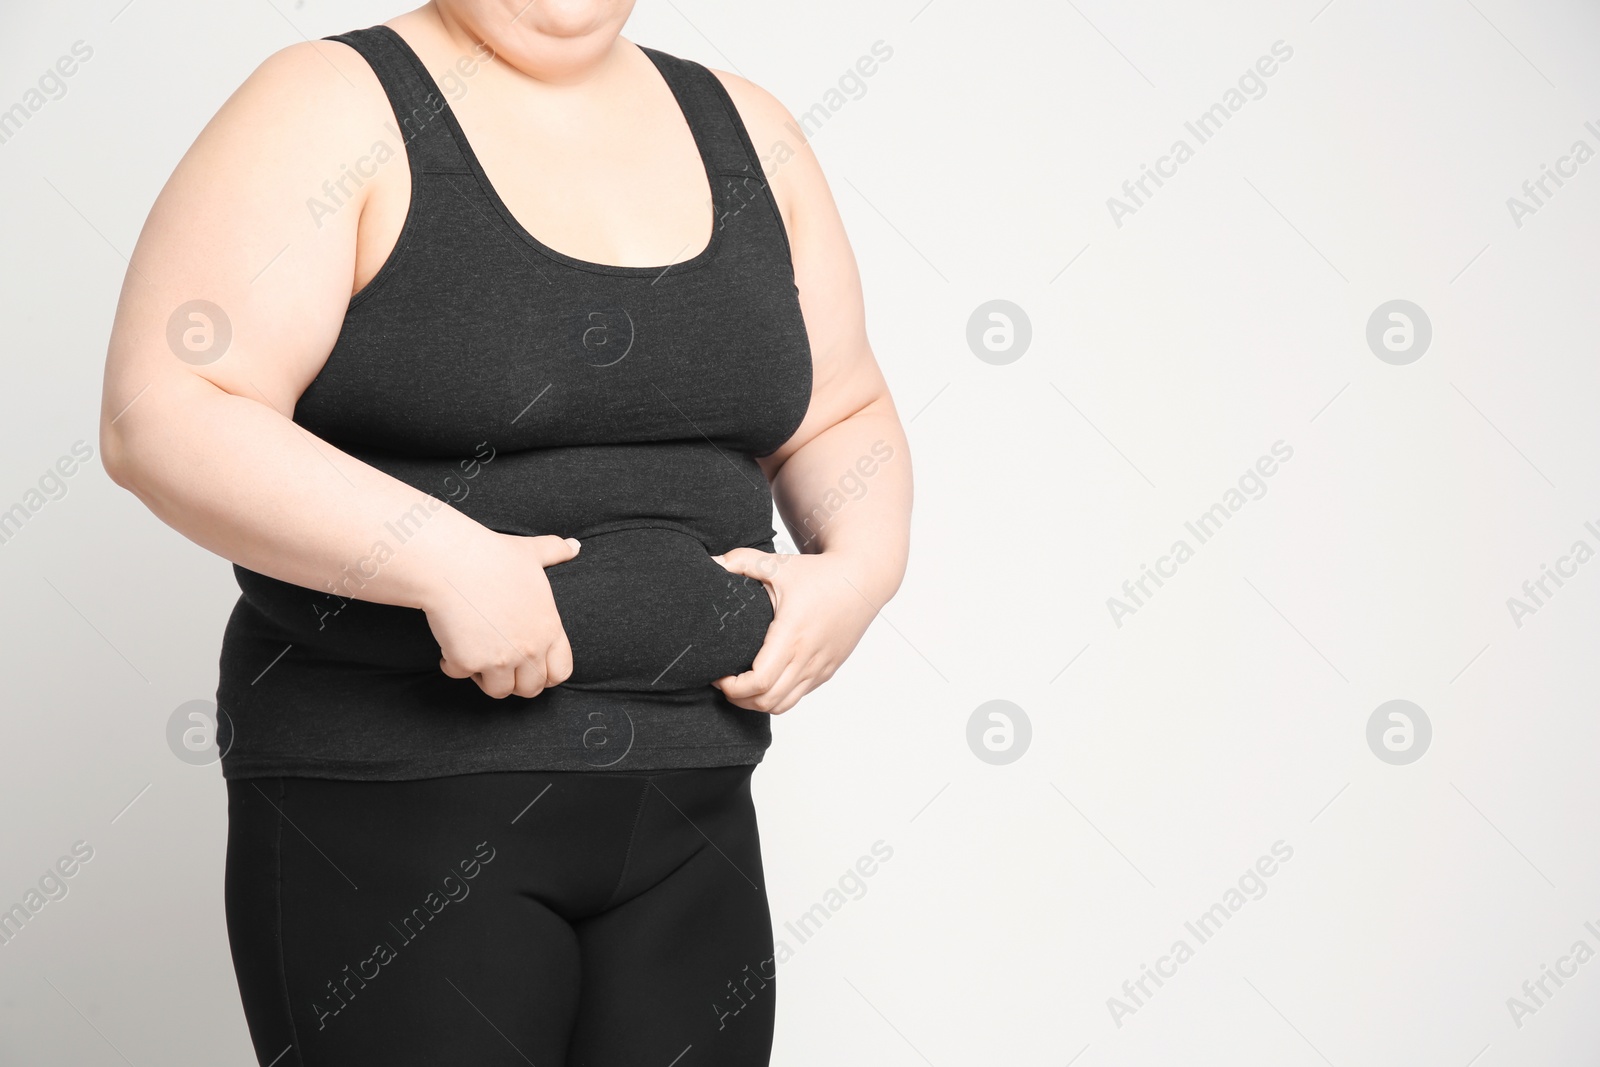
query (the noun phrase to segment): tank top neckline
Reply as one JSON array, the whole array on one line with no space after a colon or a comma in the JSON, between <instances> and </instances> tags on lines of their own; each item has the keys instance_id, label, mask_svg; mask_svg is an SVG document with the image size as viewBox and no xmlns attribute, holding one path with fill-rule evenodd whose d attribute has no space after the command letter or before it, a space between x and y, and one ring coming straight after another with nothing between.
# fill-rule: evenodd
<instances>
[{"instance_id":1,"label":"tank top neckline","mask_svg":"<svg viewBox=\"0 0 1600 1067\"><path fill-rule=\"evenodd\" d=\"M634 43L651 61L666 84L693 137L705 174L713 223L711 235L705 247L693 257L670 264L651 266L636 266L601 263L572 256L546 244L529 231L512 213L490 179L445 95L416 52L400 33L380 22L374 28L390 38L415 72L426 92L434 95L441 103L440 113L454 141L457 151L487 200L513 235L542 255L556 262L575 269L595 273L634 277L658 277L670 271L681 272L700 266L714 258L721 245L723 227L717 225L717 206L718 172L705 130L676 81L663 67L662 54L647 46ZM417 195L414 176L412 198Z\"/></svg>"}]
</instances>

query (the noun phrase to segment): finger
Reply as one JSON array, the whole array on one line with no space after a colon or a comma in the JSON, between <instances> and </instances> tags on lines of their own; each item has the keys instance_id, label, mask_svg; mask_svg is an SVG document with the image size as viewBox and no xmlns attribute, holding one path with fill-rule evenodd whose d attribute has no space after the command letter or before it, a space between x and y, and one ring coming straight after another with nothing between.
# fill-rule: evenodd
<instances>
[{"instance_id":1,"label":"finger","mask_svg":"<svg viewBox=\"0 0 1600 1067\"><path fill-rule=\"evenodd\" d=\"M769 627L764 640L749 670L738 675L726 676L713 682L733 704L751 710L762 710L750 706L749 701L769 689L788 666L795 653L794 639L790 628L777 618Z\"/></svg>"},{"instance_id":2,"label":"finger","mask_svg":"<svg viewBox=\"0 0 1600 1067\"><path fill-rule=\"evenodd\" d=\"M746 709L767 712L772 710L801 673L804 663L792 654L792 648L781 655L753 665L752 670L729 679L727 684L720 687L731 702Z\"/></svg>"},{"instance_id":3,"label":"finger","mask_svg":"<svg viewBox=\"0 0 1600 1067\"><path fill-rule=\"evenodd\" d=\"M753 701L758 694L750 696L740 696L728 693L724 686L718 685L718 688L723 688L725 697L732 705L746 710L755 711L761 710L753 706Z\"/></svg>"},{"instance_id":4,"label":"finger","mask_svg":"<svg viewBox=\"0 0 1600 1067\"><path fill-rule=\"evenodd\" d=\"M539 535L531 539L535 542L542 566L547 567L572 559L579 553L581 543L575 538L568 537L564 538L556 535Z\"/></svg>"},{"instance_id":5,"label":"finger","mask_svg":"<svg viewBox=\"0 0 1600 1067\"><path fill-rule=\"evenodd\" d=\"M511 667L499 667L487 669L473 675L473 679L486 694L496 699L503 699L513 691L515 686L515 673Z\"/></svg>"},{"instance_id":6,"label":"finger","mask_svg":"<svg viewBox=\"0 0 1600 1067\"><path fill-rule=\"evenodd\" d=\"M729 571L764 580L770 579L775 572L777 555L746 547L737 547L721 555L711 557Z\"/></svg>"},{"instance_id":7,"label":"finger","mask_svg":"<svg viewBox=\"0 0 1600 1067\"><path fill-rule=\"evenodd\" d=\"M751 698L770 689L789 664L791 657L785 652L775 650L773 645L769 643L759 652L750 670L737 675L718 680L718 686L729 699L735 702Z\"/></svg>"},{"instance_id":8,"label":"finger","mask_svg":"<svg viewBox=\"0 0 1600 1067\"><path fill-rule=\"evenodd\" d=\"M751 671L760 673L769 686L802 651L801 632L797 625L784 618L779 618L775 615L764 636L763 642L751 664Z\"/></svg>"},{"instance_id":9,"label":"finger","mask_svg":"<svg viewBox=\"0 0 1600 1067\"><path fill-rule=\"evenodd\" d=\"M545 658L546 686L558 685L568 680L573 673L574 661L569 641L563 634L549 649Z\"/></svg>"},{"instance_id":10,"label":"finger","mask_svg":"<svg viewBox=\"0 0 1600 1067\"><path fill-rule=\"evenodd\" d=\"M520 697L529 698L537 696L548 685L548 676L546 670L533 660L528 659L517 665L514 671L514 685L513 692Z\"/></svg>"},{"instance_id":11,"label":"finger","mask_svg":"<svg viewBox=\"0 0 1600 1067\"><path fill-rule=\"evenodd\" d=\"M775 716L783 714L798 704L801 699L809 690L804 684L798 684L792 688L786 696L775 705L770 708L766 713Z\"/></svg>"},{"instance_id":12,"label":"finger","mask_svg":"<svg viewBox=\"0 0 1600 1067\"><path fill-rule=\"evenodd\" d=\"M757 594L745 592L750 582L757 582L767 597L772 610L776 613L777 607L777 595L773 584L767 580L751 575L746 575L731 571L729 573L742 578L746 584L744 589L737 589L738 596L746 596L753 600Z\"/></svg>"},{"instance_id":13,"label":"finger","mask_svg":"<svg viewBox=\"0 0 1600 1067\"><path fill-rule=\"evenodd\" d=\"M446 657L442 657L440 661L440 668L447 676L457 679L466 679L473 676L473 672L460 667Z\"/></svg>"},{"instance_id":14,"label":"finger","mask_svg":"<svg viewBox=\"0 0 1600 1067\"><path fill-rule=\"evenodd\" d=\"M778 714L792 706L804 692L805 674L803 662L797 659L791 663L773 684L765 692L758 694L749 701L752 710L773 714Z\"/></svg>"},{"instance_id":15,"label":"finger","mask_svg":"<svg viewBox=\"0 0 1600 1067\"><path fill-rule=\"evenodd\" d=\"M813 674L807 674L796 678L793 684L772 710L771 714L778 715L792 709L807 695L819 687L825 679Z\"/></svg>"}]
</instances>

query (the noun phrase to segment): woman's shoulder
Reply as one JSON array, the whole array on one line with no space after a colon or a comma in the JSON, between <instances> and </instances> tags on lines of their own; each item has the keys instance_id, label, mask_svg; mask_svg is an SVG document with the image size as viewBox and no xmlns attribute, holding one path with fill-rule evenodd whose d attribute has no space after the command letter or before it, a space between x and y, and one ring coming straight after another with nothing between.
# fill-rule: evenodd
<instances>
[{"instance_id":1,"label":"woman's shoulder","mask_svg":"<svg viewBox=\"0 0 1600 1067\"><path fill-rule=\"evenodd\" d=\"M771 188L787 229L792 231L795 212L811 183L803 180L796 183L797 171L815 168L816 164L798 124L786 106L769 90L738 74L707 66L707 70L723 87L735 108L757 156L763 174ZM791 167L792 162L804 158L802 168Z\"/></svg>"},{"instance_id":2,"label":"woman's shoulder","mask_svg":"<svg viewBox=\"0 0 1600 1067\"><path fill-rule=\"evenodd\" d=\"M364 117L369 122L385 99L378 77L366 60L350 45L334 40L306 40L276 50L261 60L234 92L217 115L226 116L231 112L249 112L252 118L267 118L272 129L292 125L302 137L313 143L355 132Z\"/></svg>"},{"instance_id":3,"label":"woman's shoulder","mask_svg":"<svg viewBox=\"0 0 1600 1067\"><path fill-rule=\"evenodd\" d=\"M235 341L228 358L216 357L185 368L226 391L255 399L270 397L287 408L318 372L339 331L350 298L359 220L378 180L359 185L346 180L350 164L384 134L384 97L378 81L356 52L339 43L319 41L294 44L261 58L196 135L156 197L133 252L113 342L153 366L173 361L162 345L142 345L143 337L158 336L199 297Z\"/></svg>"},{"instance_id":4,"label":"woman's shoulder","mask_svg":"<svg viewBox=\"0 0 1600 1067\"><path fill-rule=\"evenodd\" d=\"M758 84L738 74L708 66L707 70L720 82L738 109L741 118L759 150L767 141L786 133L793 137L785 127L795 121L785 106L774 94ZM762 140L755 140L758 133L762 135Z\"/></svg>"}]
</instances>

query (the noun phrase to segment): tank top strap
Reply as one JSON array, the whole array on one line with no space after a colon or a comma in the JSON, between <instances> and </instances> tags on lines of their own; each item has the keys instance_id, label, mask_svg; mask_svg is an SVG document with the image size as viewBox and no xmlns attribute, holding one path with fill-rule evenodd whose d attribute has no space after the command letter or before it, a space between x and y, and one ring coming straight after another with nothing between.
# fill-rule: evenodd
<instances>
[{"instance_id":1,"label":"tank top strap","mask_svg":"<svg viewBox=\"0 0 1600 1067\"><path fill-rule=\"evenodd\" d=\"M343 43L355 49L371 66L391 104L412 173L472 173L464 155L452 134L445 116L447 102L415 53L399 34L388 26L380 24L323 38Z\"/></svg>"},{"instance_id":2,"label":"tank top strap","mask_svg":"<svg viewBox=\"0 0 1600 1067\"><path fill-rule=\"evenodd\" d=\"M762 173L756 153L731 98L718 78L703 64L639 44L640 49L654 62L677 96L692 131L716 173L731 176L761 177Z\"/></svg>"}]
</instances>

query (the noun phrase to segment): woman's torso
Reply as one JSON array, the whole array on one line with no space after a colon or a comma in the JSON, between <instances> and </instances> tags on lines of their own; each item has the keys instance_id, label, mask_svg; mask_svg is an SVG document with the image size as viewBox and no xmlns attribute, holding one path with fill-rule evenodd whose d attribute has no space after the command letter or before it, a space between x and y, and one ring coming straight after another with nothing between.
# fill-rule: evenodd
<instances>
[{"instance_id":1,"label":"woman's torso","mask_svg":"<svg viewBox=\"0 0 1600 1067\"><path fill-rule=\"evenodd\" d=\"M294 409L296 423L501 533L574 535L584 542L578 558L546 570L574 652L574 676L537 698L491 701L469 681L445 678L422 612L359 600L359 584L429 518L425 508L391 518L368 560L353 561L341 590L312 591L235 567L243 594L225 635L220 689L229 776L307 772L336 777L417 777L468 770L694 766L757 760L769 736L764 716L731 706L709 680L748 668L772 615L760 584L728 575L709 555L773 542L771 491L755 458L775 450L797 428L809 401L812 368L781 216L732 102L708 69L652 50L640 50L657 74L620 125L586 138L597 150L537 160L509 132L529 116L490 98L502 73L471 57L437 82L397 32L377 26L343 37L373 65L393 108L388 149L355 161L343 187L372 181L360 224L355 291L339 339ZM595 720L606 719L604 762L593 759ZM640 146L611 143L630 130Z\"/></svg>"}]
</instances>

